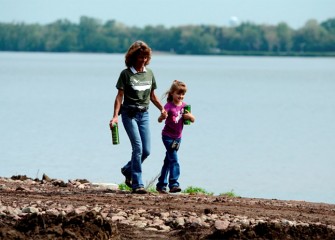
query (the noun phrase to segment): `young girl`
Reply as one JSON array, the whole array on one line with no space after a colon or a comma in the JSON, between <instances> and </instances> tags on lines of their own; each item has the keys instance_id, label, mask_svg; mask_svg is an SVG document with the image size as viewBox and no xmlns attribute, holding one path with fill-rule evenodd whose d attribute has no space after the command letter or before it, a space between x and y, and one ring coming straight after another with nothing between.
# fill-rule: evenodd
<instances>
[{"instance_id":1,"label":"young girl","mask_svg":"<svg viewBox=\"0 0 335 240\"><path fill-rule=\"evenodd\" d=\"M183 100L187 89L186 85L182 82L177 80L174 80L169 91L166 92L167 102L164 108L167 114L161 114L157 121L162 122L165 118L165 125L162 131L162 139L166 149L166 154L160 176L158 182L156 186L156 190L160 193L167 193L166 187L168 186L171 194L182 191L179 185L178 179L180 175L180 165L179 167L177 152L179 148L181 142L182 132L184 124L184 120L189 120L194 123L195 119L191 112L184 112L184 108L186 104Z\"/></svg>"}]
</instances>

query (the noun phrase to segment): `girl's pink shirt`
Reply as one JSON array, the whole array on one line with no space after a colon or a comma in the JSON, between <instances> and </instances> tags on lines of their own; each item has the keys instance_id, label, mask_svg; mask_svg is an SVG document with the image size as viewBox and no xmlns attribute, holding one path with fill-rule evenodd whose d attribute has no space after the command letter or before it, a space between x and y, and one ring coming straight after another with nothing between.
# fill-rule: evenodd
<instances>
[{"instance_id":1,"label":"girl's pink shirt","mask_svg":"<svg viewBox=\"0 0 335 240\"><path fill-rule=\"evenodd\" d=\"M162 135L167 136L173 138L181 138L182 136L182 132L184 124L183 123L183 118L184 108L186 104L186 103L183 102L180 106L176 106L173 102L167 102L164 107L168 114L168 116L166 120L165 121L165 125L162 131Z\"/></svg>"}]
</instances>

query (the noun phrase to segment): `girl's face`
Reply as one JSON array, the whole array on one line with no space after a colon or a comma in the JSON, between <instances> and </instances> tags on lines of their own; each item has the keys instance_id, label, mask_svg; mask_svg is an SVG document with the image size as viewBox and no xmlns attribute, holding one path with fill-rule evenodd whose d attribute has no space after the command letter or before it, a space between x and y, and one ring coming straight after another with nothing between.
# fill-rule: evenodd
<instances>
[{"instance_id":1,"label":"girl's face","mask_svg":"<svg viewBox=\"0 0 335 240\"><path fill-rule=\"evenodd\" d=\"M172 93L173 103L176 105L181 105L185 95L185 93L181 91L175 91Z\"/></svg>"}]
</instances>

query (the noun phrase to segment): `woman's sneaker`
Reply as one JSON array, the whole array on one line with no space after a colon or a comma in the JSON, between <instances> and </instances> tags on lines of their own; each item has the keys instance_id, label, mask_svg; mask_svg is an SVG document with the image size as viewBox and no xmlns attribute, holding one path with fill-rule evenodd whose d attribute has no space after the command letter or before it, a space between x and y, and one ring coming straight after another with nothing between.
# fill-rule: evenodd
<instances>
[{"instance_id":1,"label":"woman's sneaker","mask_svg":"<svg viewBox=\"0 0 335 240\"><path fill-rule=\"evenodd\" d=\"M175 186L170 189L170 193L174 193L181 192L181 188L179 186Z\"/></svg>"},{"instance_id":2,"label":"woman's sneaker","mask_svg":"<svg viewBox=\"0 0 335 240\"><path fill-rule=\"evenodd\" d=\"M132 191L133 194L145 194L148 192L142 187L134 189Z\"/></svg>"},{"instance_id":3,"label":"woman's sneaker","mask_svg":"<svg viewBox=\"0 0 335 240\"><path fill-rule=\"evenodd\" d=\"M130 189L132 186L131 176L128 174L127 173L123 168L121 168L121 172L125 177L125 183Z\"/></svg>"}]
</instances>

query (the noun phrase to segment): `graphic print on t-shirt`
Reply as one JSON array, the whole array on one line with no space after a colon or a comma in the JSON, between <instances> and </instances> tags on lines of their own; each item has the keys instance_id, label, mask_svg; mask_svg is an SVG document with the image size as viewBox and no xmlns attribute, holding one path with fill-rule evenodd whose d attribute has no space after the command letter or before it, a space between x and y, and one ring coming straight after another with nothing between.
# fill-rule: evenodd
<instances>
[{"instance_id":1,"label":"graphic print on t-shirt","mask_svg":"<svg viewBox=\"0 0 335 240\"><path fill-rule=\"evenodd\" d=\"M179 110L177 110L176 113L177 114L173 116L173 121L176 123L180 122L179 121L182 117L182 112Z\"/></svg>"},{"instance_id":2,"label":"graphic print on t-shirt","mask_svg":"<svg viewBox=\"0 0 335 240\"><path fill-rule=\"evenodd\" d=\"M130 83L133 89L137 91L143 91L147 90L151 88L151 80L141 81L142 80L135 78L138 76L134 75L136 76L131 76L130 79Z\"/></svg>"}]
</instances>

